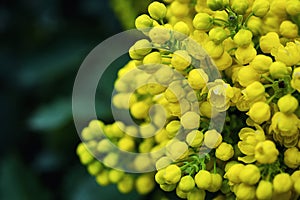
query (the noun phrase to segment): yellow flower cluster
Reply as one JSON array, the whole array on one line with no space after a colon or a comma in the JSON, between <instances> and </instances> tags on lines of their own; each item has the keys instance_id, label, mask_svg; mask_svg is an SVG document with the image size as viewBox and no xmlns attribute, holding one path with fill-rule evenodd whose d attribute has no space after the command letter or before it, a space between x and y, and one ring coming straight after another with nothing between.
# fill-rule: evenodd
<instances>
[{"instance_id":1,"label":"yellow flower cluster","mask_svg":"<svg viewBox=\"0 0 300 200\"><path fill-rule=\"evenodd\" d=\"M299 106L300 94L300 0L164 0L163 3L155 1L148 6L148 14L142 14L135 19L135 26L147 37L136 42L129 50L130 61L119 72L115 85L116 93L111 101L114 107L123 111L129 111L130 117L138 126L135 126L126 121L106 125L99 121L92 121L87 128L82 131L83 144L79 145L77 151L81 161L95 177L100 186L115 183L121 192L126 193L135 188L141 194L147 194L155 188L155 182L159 184L160 189L166 192L174 192L182 199L204 199L208 196L217 199L261 200L274 199L298 199L300 194L300 110ZM113 150L115 145L122 151L138 153L153 153L165 148L163 152L153 154L150 160L138 155L131 165L138 171L146 171L153 163L157 170L156 174L149 173L134 175L110 168L120 168L123 159ZM103 164L96 160L92 155L102 159ZM98 136L102 129L106 137Z\"/></svg>"}]
</instances>

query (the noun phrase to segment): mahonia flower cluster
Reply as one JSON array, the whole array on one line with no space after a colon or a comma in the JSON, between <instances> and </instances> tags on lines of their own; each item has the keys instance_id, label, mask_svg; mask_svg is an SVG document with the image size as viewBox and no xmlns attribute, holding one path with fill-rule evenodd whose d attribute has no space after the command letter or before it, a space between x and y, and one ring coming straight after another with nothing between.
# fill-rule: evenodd
<instances>
[{"instance_id":1,"label":"mahonia flower cluster","mask_svg":"<svg viewBox=\"0 0 300 200\"><path fill-rule=\"evenodd\" d=\"M300 0L164 0L164 4L154 0L148 7L148 14L142 14L135 19L135 26L149 38L138 40L129 50L130 61L119 71L115 86L116 93L111 102L117 109L130 111L130 115L139 126L134 126L120 121L106 125L98 120L93 120L82 132L83 143L78 146L77 152L81 161L99 184L104 186L110 183L116 184L121 193L127 193L135 189L141 194L147 194L155 188L155 182L165 192L174 191L181 199L200 200L209 196L215 199L263 200L272 199L298 199L300 194L300 110L299 106L300 94L300 37L299 33L300 17ZM122 158L111 150L113 144L123 151L139 153L155 152L165 147L165 152L158 154L151 160L146 160L142 157L137 156L132 165L138 171L146 170L154 159L157 173L131 174L112 168L120 163ZM220 128L221 116L225 117L224 128ZM216 65L217 76L208 65ZM103 158L103 163L95 159L92 155ZM189 39L204 47L199 49ZM103 129L105 137L98 134Z\"/></svg>"}]
</instances>

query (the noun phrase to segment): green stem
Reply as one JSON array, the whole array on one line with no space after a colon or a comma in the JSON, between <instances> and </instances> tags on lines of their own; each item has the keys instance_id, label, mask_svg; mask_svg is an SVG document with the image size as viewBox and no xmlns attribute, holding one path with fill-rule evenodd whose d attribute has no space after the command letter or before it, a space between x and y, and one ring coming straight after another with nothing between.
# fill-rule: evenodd
<instances>
[{"instance_id":1,"label":"green stem","mask_svg":"<svg viewBox=\"0 0 300 200\"><path fill-rule=\"evenodd\" d=\"M264 86L265 90L266 89L274 86L272 85L274 84L267 84L265 85Z\"/></svg>"},{"instance_id":2,"label":"green stem","mask_svg":"<svg viewBox=\"0 0 300 200\"><path fill-rule=\"evenodd\" d=\"M277 95L274 95L267 100L267 104L270 104L272 101L276 96Z\"/></svg>"},{"instance_id":3,"label":"green stem","mask_svg":"<svg viewBox=\"0 0 300 200\"><path fill-rule=\"evenodd\" d=\"M243 27L246 27L247 23L249 20L254 14L252 11L247 17L244 22L243 25Z\"/></svg>"},{"instance_id":4,"label":"green stem","mask_svg":"<svg viewBox=\"0 0 300 200\"><path fill-rule=\"evenodd\" d=\"M217 173L216 164L216 158L214 158L214 170L213 171L215 175Z\"/></svg>"},{"instance_id":5,"label":"green stem","mask_svg":"<svg viewBox=\"0 0 300 200\"><path fill-rule=\"evenodd\" d=\"M275 81L270 78L264 75L261 75L261 78L263 78L267 80L272 83L275 83L273 82Z\"/></svg>"}]
</instances>

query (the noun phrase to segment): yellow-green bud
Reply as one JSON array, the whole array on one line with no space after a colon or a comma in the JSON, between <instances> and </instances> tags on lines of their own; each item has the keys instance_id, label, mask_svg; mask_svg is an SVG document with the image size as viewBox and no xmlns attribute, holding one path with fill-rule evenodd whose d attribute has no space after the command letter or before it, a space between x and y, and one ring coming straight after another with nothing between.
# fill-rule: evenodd
<instances>
[{"instance_id":1,"label":"yellow-green bud","mask_svg":"<svg viewBox=\"0 0 300 200\"><path fill-rule=\"evenodd\" d=\"M175 51L172 57L171 62L172 66L177 70L181 71L185 70L188 66L190 66L192 59L191 57L186 50L178 50L176 51Z\"/></svg>"},{"instance_id":2,"label":"yellow-green bud","mask_svg":"<svg viewBox=\"0 0 300 200\"><path fill-rule=\"evenodd\" d=\"M136 180L135 186L138 193L142 195L148 194L150 192L154 189L155 185L155 183L153 179L153 175L151 174L143 174L139 176L138 177Z\"/></svg>"},{"instance_id":3,"label":"yellow-green bud","mask_svg":"<svg viewBox=\"0 0 300 200\"><path fill-rule=\"evenodd\" d=\"M256 186L255 188L255 186L251 186L247 184L243 183L242 183L237 186L237 191L235 192L237 199L255 199Z\"/></svg>"},{"instance_id":4,"label":"yellow-green bud","mask_svg":"<svg viewBox=\"0 0 300 200\"><path fill-rule=\"evenodd\" d=\"M284 20L286 21L283 21L280 25L279 31L281 35L287 38L294 38L298 37L298 28L297 24L295 24L292 22L288 20Z\"/></svg>"},{"instance_id":5,"label":"yellow-green bud","mask_svg":"<svg viewBox=\"0 0 300 200\"><path fill-rule=\"evenodd\" d=\"M205 13L199 13L197 14L196 14L193 20L193 25L196 29L203 30L210 30L208 29L212 28L213 24L213 19L209 14Z\"/></svg>"},{"instance_id":6,"label":"yellow-green bud","mask_svg":"<svg viewBox=\"0 0 300 200\"><path fill-rule=\"evenodd\" d=\"M177 186L177 184L160 184L160 188L164 191L166 192L170 192L174 190Z\"/></svg>"},{"instance_id":7,"label":"yellow-green bud","mask_svg":"<svg viewBox=\"0 0 300 200\"><path fill-rule=\"evenodd\" d=\"M245 166L243 164L237 163L238 164L234 163L232 165L225 174L224 177L225 178L226 178L231 182L237 184L241 182L240 178L239 177L240 172L244 169Z\"/></svg>"},{"instance_id":8,"label":"yellow-green bud","mask_svg":"<svg viewBox=\"0 0 300 200\"><path fill-rule=\"evenodd\" d=\"M99 185L104 186L108 186L106 185L110 184L110 182L108 174L109 172L107 170L103 170L103 171L99 173L96 177L96 181Z\"/></svg>"},{"instance_id":9,"label":"yellow-green bud","mask_svg":"<svg viewBox=\"0 0 300 200\"><path fill-rule=\"evenodd\" d=\"M190 71L188 75L188 82L191 87L196 90L202 89L207 83L209 79L207 74L205 73L203 69L194 69Z\"/></svg>"},{"instance_id":10,"label":"yellow-green bud","mask_svg":"<svg viewBox=\"0 0 300 200\"><path fill-rule=\"evenodd\" d=\"M223 29L225 28L219 27L214 27L216 28L212 28L209 32L209 38L214 42L217 44L219 44L223 42L228 36L227 32Z\"/></svg>"},{"instance_id":11,"label":"yellow-green bud","mask_svg":"<svg viewBox=\"0 0 300 200\"><path fill-rule=\"evenodd\" d=\"M277 105L278 103L279 110L284 113L292 113L298 108L298 104L299 104L297 99L293 96L290 94L288 94L284 96L279 99Z\"/></svg>"},{"instance_id":12,"label":"yellow-green bud","mask_svg":"<svg viewBox=\"0 0 300 200\"><path fill-rule=\"evenodd\" d=\"M93 161L92 163L88 164L87 169L90 174L95 176L96 175L103 169L103 165L98 161Z\"/></svg>"},{"instance_id":13,"label":"yellow-green bud","mask_svg":"<svg viewBox=\"0 0 300 200\"><path fill-rule=\"evenodd\" d=\"M120 192L124 194L126 194L132 191L134 187L134 179L132 175L124 175L123 179L119 182L117 183L117 187Z\"/></svg>"},{"instance_id":14,"label":"yellow-green bud","mask_svg":"<svg viewBox=\"0 0 300 200\"><path fill-rule=\"evenodd\" d=\"M240 84L241 85L245 87L246 87L252 83L256 81L259 81L260 79L260 75L250 66L243 66L245 67L241 67L238 73L238 80Z\"/></svg>"},{"instance_id":15,"label":"yellow-green bud","mask_svg":"<svg viewBox=\"0 0 300 200\"><path fill-rule=\"evenodd\" d=\"M151 3L148 7L148 11L151 17L156 20L160 20L164 18L166 15L167 10L166 6L162 3L155 1Z\"/></svg>"},{"instance_id":16,"label":"yellow-green bud","mask_svg":"<svg viewBox=\"0 0 300 200\"><path fill-rule=\"evenodd\" d=\"M286 165L290 168L294 169L298 167L300 164L300 153L298 149L296 148L298 147L290 147L292 148L288 148L284 153L284 161L285 165Z\"/></svg>"},{"instance_id":17,"label":"yellow-green bud","mask_svg":"<svg viewBox=\"0 0 300 200\"><path fill-rule=\"evenodd\" d=\"M151 19L148 15L144 14L143 14L139 16L138 16L135 21L135 24L136 28L141 30L152 27L153 25L153 19Z\"/></svg>"},{"instance_id":18,"label":"yellow-green bud","mask_svg":"<svg viewBox=\"0 0 300 200\"><path fill-rule=\"evenodd\" d=\"M247 0L233 0L231 6L232 10L236 13L241 15L245 14L245 13L247 10L249 6L249 1Z\"/></svg>"},{"instance_id":19,"label":"yellow-green bud","mask_svg":"<svg viewBox=\"0 0 300 200\"><path fill-rule=\"evenodd\" d=\"M210 57L214 59L218 59L219 58L223 55L224 51L224 46L221 44L216 43L212 41L210 41L206 42L203 46L203 47L207 52Z\"/></svg>"},{"instance_id":20,"label":"yellow-green bud","mask_svg":"<svg viewBox=\"0 0 300 200\"><path fill-rule=\"evenodd\" d=\"M290 175L287 173L282 173L275 175L275 176L273 180L273 186L274 192L279 193L283 193L287 192L291 190L293 186L293 182Z\"/></svg>"},{"instance_id":21,"label":"yellow-green bud","mask_svg":"<svg viewBox=\"0 0 300 200\"><path fill-rule=\"evenodd\" d=\"M246 100L251 100L249 101L261 98L265 93L265 89L261 82L257 81L254 81L254 82L250 84L243 90L242 91L243 95L244 94Z\"/></svg>"},{"instance_id":22,"label":"yellow-green bud","mask_svg":"<svg viewBox=\"0 0 300 200\"><path fill-rule=\"evenodd\" d=\"M179 130L181 126L181 124L179 120L173 120L167 124L166 129L168 133L168 137L171 138L175 137Z\"/></svg>"},{"instance_id":23,"label":"yellow-green bud","mask_svg":"<svg viewBox=\"0 0 300 200\"><path fill-rule=\"evenodd\" d=\"M279 47L280 46L280 42L278 34L275 32L269 32L265 35L260 37L260 46L261 50L265 53L271 53L272 49L275 48Z\"/></svg>"},{"instance_id":24,"label":"yellow-green bud","mask_svg":"<svg viewBox=\"0 0 300 200\"><path fill-rule=\"evenodd\" d=\"M143 119L147 117L148 116L148 112L150 107L149 104L143 101L139 101L141 102L137 102L132 105L130 109L130 113L133 114L131 115L137 119Z\"/></svg>"},{"instance_id":25,"label":"yellow-green bud","mask_svg":"<svg viewBox=\"0 0 300 200\"><path fill-rule=\"evenodd\" d=\"M180 21L176 23L173 28L174 32L174 35L176 39L181 40L185 39L189 34L190 33L190 29L188 25L184 22L182 21Z\"/></svg>"},{"instance_id":26,"label":"yellow-green bud","mask_svg":"<svg viewBox=\"0 0 300 200\"><path fill-rule=\"evenodd\" d=\"M269 1L261 0L255 0L253 3L252 7L252 11L254 15L258 17L262 17L266 15L270 8L270 3Z\"/></svg>"},{"instance_id":27,"label":"yellow-green bud","mask_svg":"<svg viewBox=\"0 0 300 200\"><path fill-rule=\"evenodd\" d=\"M188 193L187 198L189 200L205 200L206 193L205 190L200 189L196 188L193 189L193 190Z\"/></svg>"},{"instance_id":28,"label":"yellow-green bud","mask_svg":"<svg viewBox=\"0 0 300 200\"><path fill-rule=\"evenodd\" d=\"M251 16L248 21L247 24L247 28L255 35L261 35L262 30L261 28L263 25L262 19L258 17L254 16Z\"/></svg>"},{"instance_id":29,"label":"yellow-green bud","mask_svg":"<svg viewBox=\"0 0 300 200\"><path fill-rule=\"evenodd\" d=\"M108 174L108 177L111 183L118 183L124 176L124 172L122 171L117 170L113 169L111 169Z\"/></svg>"},{"instance_id":30,"label":"yellow-green bud","mask_svg":"<svg viewBox=\"0 0 300 200\"><path fill-rule=\"evenodd\" d=\"M215 173L211 173L211 178L212 180L210 185L208 189L206 189L210 192L217 192L219 189L220 191L220 189L222 185L222 180L223 180L221 175L219 173L213 174Z\"/></svg>"},{"instance_id":31,"label":"yellow-green bud","mask_svg":"<svg viewBox=\"0 0 300 200\"><path fill-rule=\"evenodd\" d=\"M257 54L257 52L255 48L251 44L245 47L241 47L243 46L238 47L236 51L235 52L235 56L239 64L244 65L245 65L249 63L254 59Z\"/></svg>"},{"instance_id":32,"label":"yellow-green bud","mask_svg":"<svg viewBox=\"0 0 300 200\"><path fill-rule=\"evenodd\" d=\"M215 11L223 9L225 5L224 6L223 0L207 0L207 2L206 2L208 7L212 10Z\"/></svg>"},{"instance_id":33,"label":"yellow-green bud","mask_svg":"<svg viewBox=\"0 0 300 200\"><path fill-rule=\"evenodd\" d=\"M273 62L270 66L269 71L272 77L272 78L276 79L283 78L285 76L289 75L290 73L287 66L282 62L278 61Z\"/></svg>"},{"instance_id":34,"label":"yellow-green bud","mask_svg":"<svg viewBox=\"0 0 300 200\"><path fill-rule=\"evenodd\" d=\"M184 176L180 179L180 180L178 184L178 188L184 192L189 192L194 189L195 185L195 182L192 176L188 175Z\"/></svg>"},{"instance_id":35,"label":"yellow-green bud","mask_svg":"<svg viewBox=\"0 0 300 200\"><path fill-rule=\"evenodd\" d=\"M231 144L230 144L223 142L217 147L215 154L217 158L223 161L227 161L233 157L234 155L234 150Z\"/></svg>"}]
</instances>

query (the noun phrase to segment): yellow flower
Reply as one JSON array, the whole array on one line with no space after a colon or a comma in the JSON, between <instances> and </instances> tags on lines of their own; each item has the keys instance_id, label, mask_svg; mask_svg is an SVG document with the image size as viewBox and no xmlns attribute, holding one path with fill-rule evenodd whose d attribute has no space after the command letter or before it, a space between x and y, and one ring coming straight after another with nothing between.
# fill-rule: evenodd
<instances>
[{"instance_id":1,"label":"yellow flower","mask_svg":"<svg viewBox=\"0 0 300 200\"><path fill-rule=\"evenodd\" d=\"M193 25L196 29L203 30L209 30L213 25L213 19L209 14L205 13L197 13L194 18L193 21Z\"/></svg>"},{"instance_id":2,"label":"yellow flower","mask_svg":"<svg viewBox=\"0 0 300 200\"><path fill-rule=\"evenodd\" d=\"M172 57L171 62L172 66L177 70L181 71L185 70L189 65L190 67L191 61L192 60L190 55L189 55L187 51L183 50L178 50L176 51L175 51Z\"/></svg>"},{"instance_id":3,"label":"yellow flower","mask_svg":"<svg viewBox=\"0 0 300 200\"><path fill-rule=\"evenodd\" d=\"M271 182L265 180L261 180L258 185L256 191L256 197L259 199L270 199L272 198L273 190L273 186Z\"/></svg>"},{"instance_id":4,"label":"yellow flower","mask_svg":"<svg viewBox=\"0 0 300 200\"><path fill-rule=\"evenodd\" d=\"M256 186L255 188L255 186L251 186L245 183L242 183L237 186L237 192L236 190L235 194L238 200L239 199L255 199Z\"/></svg>"},{"instance_id":5,"label":"yellow flower","mask_svg":"<svg viewBox=\"0 0 300 200\"><path fill-rule=\"evenodd\" d=\"M291 190L293 185L293 182L290 175L287 173L282 173L275 175L275 176L273 180L273 186L274 192L279 193L283 193L287 192Z\"/></svg>"},{"instance_id":6,"label":"yellow flower","mask_svg":"<svg viewBox=\"0 0 300 200\"><path fill-rule=\"evenodd\" d=\"M284 162L288 167L293 169L297 168L300 164L300 153L298 149L296 148L298 147L290 147L292 148L288 148L284 153Z\"/></svg>"},{"instance_id":7,"label":"yellow flower","mask_svg":"<svg viewBox=\"0 0 300 200\"><path fill-rule=\"evenodd\" d=\"M186 142L187 142L189 146L194 147L198 147L202 144L203 140L204 137L203 132L202 132L198 130L194 130L190 132L189 132L186 137Z\"/></svg>"},{"instance_id":8,"label":"yellow flower","mask_svg":"<svg viewBox=\"0 0 300 200\"><path fill-rule=\"evenodd\" d=\"M259 142L255 147L255 158L259 163L266 164L271 164L275 162L276 161L279 154L279 152L276 147L274 142L270 140L264 140L266 141Z\"/></svg>"},{"instance_id":9,"label":"yellow flower","mask_svg":"<svg viewBox=\"0 0 300 200\"><path fill-rule=\"evenodd\" d=\"M262 17L266 15L270 8L270 4L269 1L261 0L255 0L253 3L252 7L252 11L254 15L258 17Z\"/></svg>"},{"instance_id":10,"label":"yellow flower","mask_svg":"<svg viewBox=\"0 0 300 200\"><path fill-rule=\"evenodd\" d=\"M171 165L169 165L166 169L165 167L165 171L164 178L167 184L175 184L179 182L181 177L181 170L177 165L173 164Z\"/></svg>"},{"instance_id":11,"label":"yellow flower","mask_svg":"<svg viewBox=\"0 0 300 200\"><path fill-rule=\"evenodd\" d=\"M208 189L212 181L212 177L209 171L205 170L200 170L195 176L195 178L194 176L195 182L196 184L199 189Z\"/></svg>"},{"instance_id":12,"label":"yellow flower","mask_svg":"<svg viewBox=\"0 0 300 200\"><path fill-rule=\"evenodd\" d=\"M214 27L216 28L212 28L209 32L209 38L214 42L217 44L219 44L223 42L228 36L228 33L223 29L225 28L219 27Z\"/></svg>"},{"instance_id":13,"label":"yellow flower","mask_svg":"<svg viewBox=\"0 0 300 200\"><path fill-rule=\"evenodd\" d=\"M287 0L286 3L286 9L287 13L293 16L298 15L300 12L300 2L297 0Z\"/></svg>"},{"instance_id":14,"label":"yellow flower","mask_svg":"<svg viewBox=\"0 0 300 200\"><path fill-rule=\"evenodd\" d=\"M209 130L205 132L204 137L204 142L205 146L206 146L211 149L216 148L222 143L222 135L214 129L213 130Z\"/></svg>"},{"instance_id":15,"label":"yellow flower","mask_svg":"<svg viewBox=\"0 0 300 200\"><path fill-rule=\"evenodd\" d=\"M268 56L261 54L258 55L252 60L250 64L258 73L262 74L268 72L271 64L272 64L272 58Z\"/></svg>"},{"instance_id":16,"label":"yellow flower","mask_svg":"<svg viewBox=\"0 0 300 200\"><path fill-rule=\"evenodd\" d=\"M208 189L206 189L210 192L217 192L219 189L220 191L220 189L222 185L222 180L223 180L221 175L217 173L211 173L211 178L212 180L210 185Z\"/></svg>"},{"instance_id":17,"label":"yellow flower","mask_svg":"<svg viewBox=\"0 0 300 200\"><path fill-rule=\"evenodd\" d=\"M213 60L217 67L219 71L225 70L232 66L233 59L232 58L229 53L228 54L225 50L222 55L218 58L214 58Z\"/></svg>"},{"instance_id":18,"label":"yellow flower","mask_svg":"<svg viewBox=\"0 0 300 200\"><path fill-rule=\"evenodd\" d=\"M248 85L245 89L241 91L245 98L245 100L255 101L257 99L261 98L265 93L265 89L261 82L257 81L254 81L254 82Z\"/></svg>"},{"instance_id":19,"label":"yellow flower","mask_svg":"<svg viewBox=\"0 0 300 200\"><path fill-rule=\"evenodd\" d=\"M233 99L234 93L234 92L231 86L220 79L217 79L213 82L208 83L207 87L209 88L207 99L215 110L219 112L222 112L227 110L230 106L230 101L232 97Z\"/></svg>"},{"instance_id":20,"label":"yellow flower","mask_svg":"<svg viewBox=\"0 0 300 200\"><path fill-rule=\"evenodd\" d=\"M275 58L276 61L280 61L284 63L289 66L292 66L298 64L300 61L300 56L299 58L300 52L300 45L293 42L288 42L285 47L282 45L281 45L277 48L272 49L271 53Z\"/></svg>"},{"instance_id":21,"label":"yellow flower","mask_svg":"<svg viewBox=\"0 0 300 200\"><path fill-rule=\"evenodd\" d=\"M217 147L215 154L217 158L223 161L227 161L233 157L234 155L234 150L231 144L230 144L223 142Z\"/></svg>"},{"instance_id":22,"label":"yellow flower","mask_svg":"<svg viewBox=\"0 0 300 200\"><path fill-rule=\"evenodd\" d=\"M247 27L253 34L254 35L261 35L262 31L261 27L263 26L263 23L261 18L255 16L251 16L248 21L247 23Z\"/></svg>"},{"instance_id":23,"label":"yellow flower","mask_svg":"<svg viewBox=\"0 0 300 200\"><path fill-rule=\"evenodd\" d=\"M180 120L182 125L185 129L198 129L200 124L200 115L195 112L191 111L186 112L183 116L182 116Z\"/></svg>"},{"instance_id":24,"label":"yellow flower","mask_svg":"<svg viewBox=\"0 0 300 200\"><path fill-rule=\"evenodd\" d=\"M249 1L247 0L233 0L231 4L231 7L234 12L241 15L245 14L245 13L249 6Z\"/></svg>"},{"instance_id":25,"label":"yellow flower","mask_svg":"<svg viewBox=\"0 0 300 200\"><path fill-rule=\"evenodd\" d=\"M271 53L271 52L273 48L277 48L281 45L280 42L278 34L275 32L269 32L265 35L260 37L260 42L259 40L261 50L265 53Z\"/></svg>"},{"instance_id":26,"label":"yellow flower","mask_svg":"<svg viewBox=\"0 0 300 200\"><path fill-rule=\"evenodd\" d=\"M283 21L280 25L280 29L279 30L281 35L287 38L294 38L298 37L298 26L290 21L288 20Z\"/></svg>"},{"instance_id":27,"label":"yellow flower","mask_svg":"<svg viewBox=\"0 0 300 200\"><path fill-rule=\"evenodd\" d=\"M242 65L248 64L249 63L254 59L257 54L257 52L255 48L254 48L252 44L249 45L245 47L243 46L238 47L236 51L235 52L235 56L238 62Z\"/></svg>"},{"instance_id":28,"label":"yellow flower","mask_svg":"<svg viewBox=\"0 0 300 200\"><path fill-rule=\"evenodd\" d=\"M290 94L286 94L288 95L283 96L279 99L277 103L280 111L281 112L289 114L289 113L293 113L298 107L299 102L298 101L295 97Z\"/></svg>"},{"instance_id":29,"label":"yellow flower","mask_svg":"<svg viewBox=\"0 0 300 200\"><path fill-rule=\"evenodd\" d=\"M251 31L244 29L240 29L235 35L233 38L234 42L240 47L245 47L249 46L252 41L252 36L253 36Z\"/></svg>"},{"instance_id":30,"label":"yellow flower","mask_svg":"<svg viewBox=\"0 0 300 200\"><path fill-rule=\"evenodd\" d=\"M190 71L188 75L188 82L191 87L196 90L202 89L207 83L209 79L207 74L205 73L203 69L194 69Z\"/></svg>"},{"instance_id":31,"label":"yellow flower","mask_svg":"<svg viewBox=\"0 0 300 200\"><path fill-rule=\"evenodd\" d=\"M260 75L252 68L254 67L248 66L244 66L239 69L237 76L238 76L237 78L240 84L241 85L245 87L246 87L252 83L256 81L260 81Z\"/></svg>"},{"instance_id":32,"label":"yellow flower","mask_svg":"<svg viewBox=\"0 0 300 200\"><path fill-rule=\"evenodd\" d=\"M269 71L272 77L272 78L276 79L283 78L283 77L288 75L290 74L290 70L289 72L287 65L282 62L278 61L273 62L270 66Z\"/></svg>"},{"instance_id":33,"label":"yellow flower","mask_svg":"<svg viewBox=\"0 0 300 200\"><path fill-rule=\"evenodd\" d=\"M225 178L229 180L231 182L235 184L237 184L241 182L240 178L239 177L240 172L244 169L245 166L243 164L239 163L235 164L233 164L228 170L225 174L224 177Z\"/></svg>"},{"instance_id":34,"label":"yellow flower","mask_svg":"<svg viewBox=\"0 0 300 200\"><path fill-rule=\"evenodd\" d=\"M139 194L143 195L147 194L153 190L155 186L155 183L153 178L153 174L151 173L146 173L148 174L143 174L138 176L136 180L135 185L136 189Z\"/></svg>"},{"instance_id":35,"label":"yellow flower","mask_svg":"<svg viewBox=\"0 0 300 200\"><path fill-rule=\"evenodd\" d=\"M166 6L162 3L155 1L151 3L148 7L148 11L151 17L156 20L160 20L164 18L166 15L167 10Z\"/></svg>"},{"instance_id":36,"label":"yellow flower","mask_svg":"<svg viewBox=\"0 0 300 200\"><path fill-rule=\"evenodd\" d=\"M250 108L249 112L247 113L252 120L256 123L258 124L262 124L264 122L269 120L271 116L271 110L269 104L259 101L261 102L255 102Z\"/></svg>"},{"instance_id":37,"label":"yellow flower","mask_svg":"<svg viewBox=\"0 0 300 200\"><path fill-rule=\"evenodd\" d=\"M247 184L250 185L255 185L260 180L261 176L259 168L255 165L253 164L249 164L245 166L241 172L240 171L239 177L242 182Z\"/></svg>"},{"instance_id":38,"label":"yellow flower","mask_svg":"<svg viewBox=\"0 0 300 200\"><path fill-rule=\"evenodd\" d=\"M143 14L139 16L138 16L135 21L135 25L137 29L142 30L144 30L148 28L148 29L153 26L153 19L151 19L148 15L144 14Z\"/></svg>"},{"instance_id":39,"label":"yellow flower","mask_svg":"<svg viewBox=\"0 0 300 200\"><path fill-rule=\"evenodd\" d=\"M195 185L195 182L193 177L189 175L185 175L187 176L183 176L179 182L177 187L184 192L189 192L194 189Z\"/></svg>"},{"instance_id":40,"label":"yellow flower","mask_svg":"<svg viewBox=\"0 0 300 200\"><path fill-rule=\"evenodd\" d=\"M224 48L222 44L218 44L212 41L209 41L205 43L203 47L207 52L209 56L213 58L217 58L221 57L224 52Z\"/></svg>"},{"instance_id":41,"label":"yellow flower","mask_svg":"<svg viewBox=\"0 0 300 200\"><path fill-rule=\"evenodd\" d=\"M238 142L238 147L241 152L247 156L243 157L239 157L238 159L246 163L251 163L255 161L255 157L254 156L255 152L255 148L258 143L265 140L265 135L263 130L260 126L256 126L257 131L247 127L241 129L238 135L241 141Z\"/></svg>"},{"instance_id":42,"label":"yellow flower","mask_svg":"<svg viewBox=\"0 0 300 200\"><path fill-rule=\"evenodd\" d=\"M282 136L292 136L299 133L299 129L298 131L299 125L299 121L298 117L294 114L286 114L282 112L276 112L273 116L271 122L270 131L274 131L276 134L280 134Z\"/></svg>"},{"instance_id":43,"label":"yellow flower","mask_svg":"<svg viewBox=\"0 0 300 200\"><path fill-rule=\"evenodd\" d=\"M291 86L299 92L300 92L300 67L298 67L294 69L291 82Z\"/></svg>"}]
</instances>

